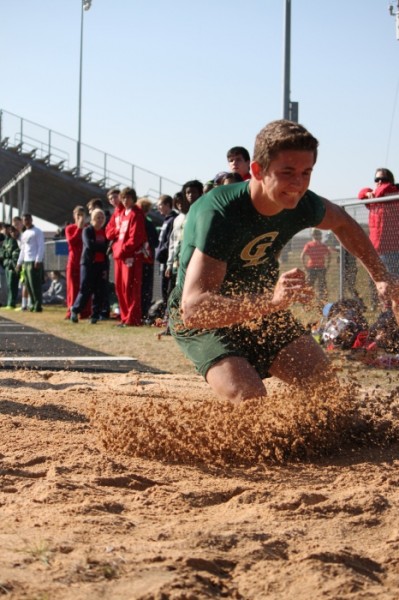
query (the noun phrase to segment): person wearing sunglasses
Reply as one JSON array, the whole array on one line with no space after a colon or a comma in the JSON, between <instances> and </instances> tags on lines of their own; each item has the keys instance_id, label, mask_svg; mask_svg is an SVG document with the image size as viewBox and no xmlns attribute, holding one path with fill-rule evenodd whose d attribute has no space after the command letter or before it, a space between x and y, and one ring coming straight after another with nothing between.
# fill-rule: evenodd
<instances>
[{"instance_id":1,"label":"person wearing sunglasses","mask_svg":"<svg viewBox=\"0 0 399 600\"><path fill-rule=\"evenodd\" d=\"M393 274L399 275L399 238L398 234L399 226L399 200L393 201L374 202L366 205L369 212L368 224L370 240L388 271ZM358 195L358 199L376 199L394 195L399 195L399 186L395 184L394 174L388 168L377 168L374 179L375 185L374 189L368 188L361 189ZM372 301L373 308L376 308L377 298L376 294L373 294Z\"/></svg>"}]
</instances>

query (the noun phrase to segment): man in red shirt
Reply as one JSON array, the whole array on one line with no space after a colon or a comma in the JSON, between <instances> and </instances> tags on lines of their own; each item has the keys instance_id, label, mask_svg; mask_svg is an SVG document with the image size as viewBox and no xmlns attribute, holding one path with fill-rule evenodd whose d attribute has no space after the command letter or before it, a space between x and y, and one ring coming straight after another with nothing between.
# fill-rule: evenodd
<instances>
[{"instance_id":1,"label":"man in red shirt","mask_svg":"<svg viewBox=\"0 0 399 600\"><path fill-rule=\"evenodd\" d=\"M330 264L331 254L331 249L321 241L322 237L322 232L317 229L312 229L312 241L306 243L301 254L301 259L306 270L308 283L312 286L318 285L318 295L320 300L326 302L328 297L326 276L327 270Z\"/></svg>"}]
</instances>

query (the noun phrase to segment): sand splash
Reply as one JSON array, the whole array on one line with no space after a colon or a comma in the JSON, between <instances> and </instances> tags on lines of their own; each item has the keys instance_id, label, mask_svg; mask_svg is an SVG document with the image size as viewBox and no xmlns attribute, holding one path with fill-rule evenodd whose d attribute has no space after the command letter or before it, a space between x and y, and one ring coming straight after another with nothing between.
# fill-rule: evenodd
<instances>
[{"instance_id":1,"label":"sand splash","mask_svg":"<svg viewBox=\"0 0 399 600\"><path fill-rule=\"evenodd\" d=\"M309 394L291 387L283 386L271 392L267 397L250 400L237 405L224 401L207 399L199 401L187 396L176 397L166 390L156 399L141 394L117 397L107 401L92 400L90 418L107 452L163 461L190 464L199 463L216 466L253 465L262 462L281 462L289 460L303 460L339 452L349 446L384 444L398 439L398 390L387 392L376 390L365 394L357 384L349 383L337 390L325 389Z\"/></svg>"}]
</instances>

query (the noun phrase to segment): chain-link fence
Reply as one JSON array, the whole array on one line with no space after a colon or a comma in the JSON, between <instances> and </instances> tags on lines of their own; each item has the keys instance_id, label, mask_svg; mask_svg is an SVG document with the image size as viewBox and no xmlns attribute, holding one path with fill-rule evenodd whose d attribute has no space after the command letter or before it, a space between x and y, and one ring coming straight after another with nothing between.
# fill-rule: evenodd
<instances>
[{"instance_id":1,"label":"chain-link fence","mask_svg":"<svg viewBox=\"0 0 399 600\"><path fill-rule=\"evenodd\" d=\"M315 282L315 290L321 302L334 302L340 299L361 298L368 310L376 310L378 306L378 300L375 287L361 262L345 251L331 232L322 232L322 242L328 246L330 256L325 260L326 270L326 293L319 289L318 281ZM399 195L366 201L354 199L343 201L339 203L361 226L368 236L370 232L369 222L378 230L374 234L385 237L385 247L389 249L389 270L399 272ZM281 270L285 271L295 267L304 269L304 262L301 255L306 244L312 240L312 230L308 229L295 236L289 245L284 250L280 258ZM384 260L388 257L383 255Z\"/></svg>"}]
</instances>

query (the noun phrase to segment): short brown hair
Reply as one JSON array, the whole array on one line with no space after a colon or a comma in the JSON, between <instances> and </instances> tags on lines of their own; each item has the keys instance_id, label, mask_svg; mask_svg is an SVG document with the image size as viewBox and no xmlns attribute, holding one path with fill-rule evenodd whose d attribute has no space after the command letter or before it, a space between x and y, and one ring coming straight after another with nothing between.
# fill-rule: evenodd
<instances>
[{"instance_id":1,"label":"short brown hair","mask_svg":"<svg viewBox=\"0 0 399 600\"><path fill-rule=\"evenodd\" d=\"M121 190L120 195L121 198L130 197L133 201L135 204L137 201L137 195L135 189L131 187L126 187Z\"/></svg>"},{"instance_id":2,"label":"short brown hair","mask_svg":"<svg viewBox=\"0 0 399 600\"><path fill-rule=\"evenodd\" d=\"M269 166L271 161L276 158L279 152L286 150L311 151L314 155L314 163L317 159L318 140L309 133L301 124L283 119L274 121L265 126L258 134L255 141L253 158L265 171Z\"/></svg>"},{"instance_id":3,"label":"short brown hair","mask_svg":"<svg viewBox=\"0 0 399 600\"><path fill-rule=\"evenodd\" d=\"M90 212L97 208L101 209L102 211L103 207L103 203L101 198L94 198L90 200L89 200L87 204L86 205L88 212Z\"/></svg>"},{"instance_id":4,"label":"short brown hair","mask_svg":"<svg viewBox=\"0 0 399 600\"><path fill-rule=\"evenodd\" d=\"M120 194L120 189L116 187L112 187L114 188L110 188L107 193L107 198L114 194Z\"/></svg>"},{"instance_id":5,"label":"short brown hair","mask_svg":"<svg viewBox=\"0 0 399 600\"><path fill-rule=\"evenodd\" d=\"M172 208L173 206L173 198L169 195L161 195L158 200L158 204L162 204L163 205L167 204L168 205Z\"/></svg>"}]
</instances>

